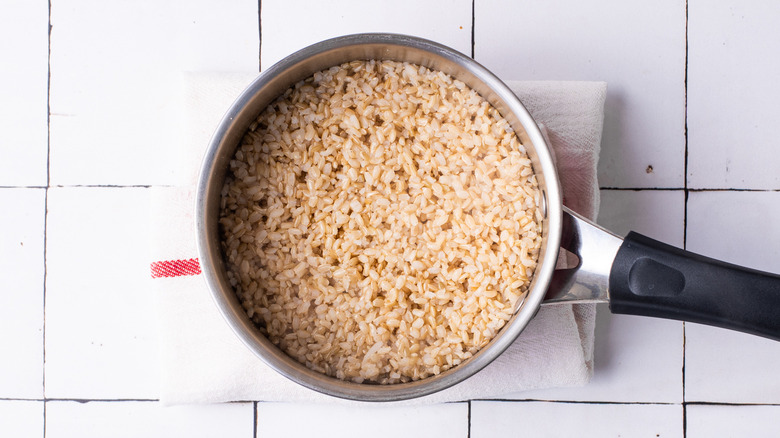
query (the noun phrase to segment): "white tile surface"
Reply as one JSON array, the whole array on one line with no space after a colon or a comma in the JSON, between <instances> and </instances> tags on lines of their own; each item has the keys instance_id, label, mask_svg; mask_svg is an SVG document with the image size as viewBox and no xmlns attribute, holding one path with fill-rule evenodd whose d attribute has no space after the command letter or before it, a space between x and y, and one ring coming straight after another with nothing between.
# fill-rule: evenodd
<instances>
[{"instance_id":1,"label":"white tile surface","mask_svg":"<svg viewBox=\"0 0 780 438\"><path fill-rule=\"evenodd\" d=\"M683 243L685 206L684 192L680 190L659 190L645 191L623 190L601 190L601 206L598 219L598 223L609 230L621 236L625 236L631 230L671 245L682 247Z\"/></svg>"},{"instance_id":2,"label":"white tile surface","mask_svg":"<svg viewBox=\"0 0 780 438\"><path fill-rule=\"evenodd\" d=\"M687 241L689 250L722 260L756 269L780 273L780 227L775 219L780 215L780 192L759 192L713 191L711 192L691 192L688 204Z\"/></svg>"},{"instance_id":3,"label":"white tile surface","mask_svg":"<svg viewBox=\"0 0 780 438\"><path fill-rule=\"evenodd\" d=\"M304 46L329 37L363 31L401 32L431 38L470 55L474 4L475 57L504 79L603 80L610 84L599 174L602 187L681 188L686 177L690 188L780 189L779 160L772 131L779 114L775 104L780 68L776 25L780 7L772 2L668 0L640 5L610 0L586 4L574 1L443 0L389 3L348 1L318 2L264 0L259 17L257 0L140 1L52 0L51 125L47 127L48 3L8 0L0 10L0 56L6 61L0 69L0 187L46 186L48 128L51 132L51 183L47 238L46 397L84 399L156 398L158 373L154 300L148 287L146 189L57 188L61 185L159 185L176 183L180 77L182 71L257 71L261 54L263 67ZM0 361L0 436L53 436L265 436L291 433L285 427L292 421L304 436L402 436L424 434L438 436L583 436L778 436L780 346L774 341L689 323L685 325L685 394L687 431L683 431L682 323L600 313L597 323L595 377L589 386L517 395L554 402L478 402L396 410L377 405L371 409L274 403L163 407L155 402L103 402L47 401L44 426L42 334L44 190L0 189L0 295L0 345L5 353ZM690 192L686 237L689 249L753 267L780 272L780 229L773 219L779 216L780 192ZM600 223L621 234L633 229L673 245L682 245L684 204L682 191L604 191ZM684 170L685 83L688 87L688 173ZM688 73L685 77L686 3L688 10ZM710 403L768 403L772 406L717 406ZM377 430L389 412L399 419ZM262 423L254 432L254 416Z\"/></svg>"},{"instance_id":4,"label":"white tile surface","mask_svg":"<svg viewBox=\"0 0 780 438\"><path fill-rule=\"evenodd\" d=\"M165 438L185 437L189 438L210 437L222 437L253 438L253 403L243 403L165 407L156 402L138 402L130 401L81 403L68 401L47 401L46 416L46 438L136 437Z\"/></svg>"},{"instance_id":5,"label":"white tile surface","mask_svg":"<svg viewBox=\"0 0 780 438\"><path fill-rule=\"evenodd\" d=\"M634 316L612 315L606 305L599 305L596 326L594 362L594 375L590 383L582 387L570 388L559 388L518 393L503 398L526 400L555 400L625 402L682 403L682 378L683 334L682 323Z\"/></svg>"},{"instance_id":6,"label":"white tile surface","mask_svg":"<svg viewBox=\"0 0 780 438\"><path fill-rule=\"evenodd\" d=\"M682 387L683 330L680 322L632 316L611 314L606 305L600 305L597 316L595 342L594 376L590 384L579 388L560 388L514 394L509 398L553 400L682 403ZM627 191L601 190L602 204L598 222L621 236L632 230L680 247L683 239L684 194L680 191Z\"/></svg>"},{"instance_id":7,"label":"white tile surface","mask_svg":"<svg viewBox=\"0 0 780 438\"><path fill-rule=\"evenodd\" d=\"M780 424L777 420L780 416L780 406L728 406L706 405L688 405L686 415L686 429L688 438L717 438L738 437L767 438L780 436Z\"/></svg>"},{"instance_id":8,"label":"white tile surface","mask_svg":"<svg viewBox=\"0 0 780 438\"><path fill-rule=\"evenodd\" d=\"M701 401L727 403L780 403L780 382L777 377L777 370L780 366L780 346L778 342L750 335L702 325L686 323L685 399L692 402Z\"/></svg>"},{"instance_id":9,"label":"white tile surface","mask_svg":"<svg viewBox=\"0 0 780 438\"><path fill-rule=\"evenodd\" d=\"M15 189L3 188L0 192L0 231L0 275L0 350L3 358L0 362L0 398L41 398L43 394L43 342L44 246L45 191L41 189L19 188Z\"/></svg>"},{"instance_id":10,"label":"white tile surface","mask_svg":"<svg viewBox=\"0 0 780 438\"><path fill-rule=\"evenodd\" d=\"M92 0L52 3L51 110L51 180L53 185L131 185L175 183L171 169L177 165L182 72L187 71L258 71L258 2L253 0L232 0L215 4L206 0L190 1L181 0L166 2L124 0L110 3Z\"/></svg>"},{"instance_id":11,"label":"white tile surface","mask_svg":"<svg viewBox=\"0 0 780 438\"><path fill-rule=\"evenodd\" d=\"M686 324L686 377L685 395L686 401L708 401L746 403L780 403L780 382L775 371L780 367L780 343L749 335L693 324ZM780 229L772 219L780 216L780 192L695 192L690 194L688 209L688 248L692 251L730 262L758 269L780 272ZM735 234L729 230L739 230Z\"/></svg>"},{"instance_id":12,"label":"white tile surface","mask_svg":"<svg viewBox=\"0 0 780 438\"><path fill-rule=\"evenodd\" d=\"M0 436L9 437L26 437L24 438L44 437L44 401L0 400Z\"/></svg>"},{"instance_id":13,"label":"white tile surface","mask_svg":"<svg viewBox=\"0 0 780 438\"><path fill-rule=\"evenodd\" d=\"M475 18L475 58L503 79L540 80L598 80L608 82L604 133L599 171L600 184L605 187L682 187L684 174L684 118L685 0L667 0L649 3L624 2L617 0L601 0L597 2L581 2L574 0L559 0L544 2L510 2L493 0L477 2Z\"/></svg>"},{"instance_id":14,"label":"white tile surface","mask_svg":"<svg viewBox=\"0 0 780 438\"><path fill-rule=\"evenodd\" d=\"M33 2L22 0L4 1L0 22L0 53L3 64L0 68L0 186L45 186L47 177L47 152L48 46L48 7L46 2Z\"/></svg>"},{"instance_id":15,"label":"white tile surface","mask_svg":"<svg viewBox=\"0 0 780 438\"><path fill-rule=\"evenodd\" d=\"M158 352L155 301L150 288L148 219L149 209L148 189L138 188L54 188L49 190L49 206L47 247L46 346L46 397L51 398L111 399L123 398L156 399L158 394Z\"/></svg>"},{"instance_id":16,"label":"white tile surface","mask_svg":"<svg viewBox=\"0 0 780 438\"><path fill-rule=\"evenodd\" d=\"M263 70L297 50L319 41L337 36L367 32L386 32L407 34L434 40L469 55L471 51L472 2L468 0L440 0L421 2L413 0L401 0L390 3L377 1L348 0L337 2L311 2L303 0L263 2L261 9L262 20L261 63Z\"/></svg>"},{"instance_id":17,"label":"white tile surface","mask_svg":"<svg viewBox=\"0 0 780 438\"><path fill-rule=\"evenodd\" d=\"M577 437L583 438L594 437L682 437L683 409L681 405L640 405L533 402L472 402L471 413L471 438L510 436Z\"/></svg>"},{"instance_id":18,"label":"white tile surface","mask_svg":"<svg viewBox=\"0 0 780 438\"><path fill-rule=\"evenodd\" d=\"M468 436L468 403L455 403L414 407L384 407L380 405L363 407L337 405L316 405L277 403L259 403L257 410L257 436L311 437L316 436L321 437L358 438L368 436L378 438L386 437L391 438L416 436L434 438L464 438Z\"/></svg>"},{"instance_id":19,"label":"white tile surface","mask_svg":"<svg viewBox=\"0 0 780 438\"><path fill-rule=\"evenodd\" d=\"M721 1L714 6L711 2L696 0L689 2L688 136L689 163L688 174L689 186L695 188L780 188L780 156L777 152L776 127L780 112L776 102L780 87L777 79L780 74L780 62L776 55L780 49L780 41L776 24L780 16L780 2L743 2L736 0Z\"/></svg>"}]
</instances>

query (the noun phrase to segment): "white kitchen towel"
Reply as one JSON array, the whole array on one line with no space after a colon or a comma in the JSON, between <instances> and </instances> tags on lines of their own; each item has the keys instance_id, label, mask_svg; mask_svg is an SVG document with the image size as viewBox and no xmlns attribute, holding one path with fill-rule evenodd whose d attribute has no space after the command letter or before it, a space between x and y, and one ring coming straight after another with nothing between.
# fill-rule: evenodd
<instances>
[{"instance_id":1,"label":"white kitchen towel","mask_svg":"<svg viewBox=\"0 0 780 438\"><path fill-rule=\"evenodd\" d=\"M219 314L198 267L193 224L194 187L200 161L213 130L231 102L256 74L191 74L186 78L185 131L182 136L181 187L156 187L152 189L152 274L158 298L162 365L160 399L164 404L209 403L242 400L332 402L337 400L294 384L269 368L240 342ZM529 389L583 385L589 381L592 371L595 307L591 305L556 305L543 307L511 347L485 369L452 388L408 403L426 403L496 397ZM596 171L601 135L606 84L599 82L508 82L510 86L545 130L556 156L566 204L588 217L595 217L599 203Z\"/></svg>"}]
</instances>

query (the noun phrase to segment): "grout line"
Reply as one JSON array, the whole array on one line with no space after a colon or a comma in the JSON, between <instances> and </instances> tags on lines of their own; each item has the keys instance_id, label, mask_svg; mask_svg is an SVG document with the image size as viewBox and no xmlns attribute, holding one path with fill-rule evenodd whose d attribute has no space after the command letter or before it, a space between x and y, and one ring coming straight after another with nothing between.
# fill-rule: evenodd
<instances>
[{"instance_id":1,"label":"grout line","mask_svg":"<svg viewBox=\"0 0 780 438\"><path fill-rule=\"evenodd\" d=\"M42 402L46 401L44 399L32 398L24 398L4 397L0 397L0 401L10 401L31 402Z\"/></svg>"},{"instance_id":2,"label":"grout line","mask_svg":"<svg viewBox=\"0 0 780 438\"><path fill-rule=\"evenodd\" d=\"M729 191L736 192L780 192L780 189L761 189L739 188L685 188L689 192L725 192Z\"/></svg>"},{"instance_id":3,"label":"grout line","mask_svg":"<svg viewBox=\"0 0 780 438\"><path fill-rule=\"evenodd\" d=\"M93 403L113 403L136 402L150 402L159 403L160 399L92 399L70 398L45 398L41 401L48 402L74 402L82 404Z\"/></svg>"},{"instance_id":4,"label":"grout line","mask_svg":"<svg viewBox=\"0 0 780 438\"><path fill-rule=\"evenodd\" d=\"M688 64L689 60L688 29L688 2L686 0L684 13L685 15L685 44L684 67L684 180L683 178L685 195L684 204L684 214L683 249L687 249L687 228L688 210L689 188L688 180L689 160L688 127Z\"/></svg>"},{"instance_id":5,"label":"grout line","mask_svg":"<svg viewBox=\"0 0 780 438\"><path fill-rule=\"evenodd\" d=\"M0 189L45 189L49 188L45 185L40 186L38 185L20 186L16 186L0 185ZM48 176L47 179L48 181Z\"/></svg>"},{"instance_id":6,"label":"grout line","mask_svg":"<svg viewBox=\"0 0 780 438\"><path fill-rule=\"evenodd\" d=\"M571 404L607 405L642 405L665 406L672 406L681 405L681 403L675 402L634 402L612 401L596 401L560 400L534 399L475 399L471 401L496 402L513 403L517 402L522 403L548 403Z\"/></svg>"},{"instance_id":7,"label":"grout line","mask_svg":"<svg viewBox=\"0 0 780 438\"><path fill-rule=\"evenodd\" d=\"M43 297L42 320L42 346L42 378L41 382L42 386L42 393L44 397L43 412L43 424L44 436L46 436L46 350L46 301L47 289L46 287L48 266L47 268L48 224L48 188L44 190L44 224L43 247L43 286L42 291Z\"/></svg>"},{"instance_id":8,"label":"grout line","mask_svg":"<svg viewBox=\"0 0 780 438\"><path fill-rule=\"evenodd\" d=\"M43 436L45 437L47 433L46 429L47 425L46 415L47 413L47 404L45 400L46 394L46 299L47 291L46 287L48 268L47 254L48 240L48 200L49 188L51 184L51 171L50 167L51 161L51 65L52 7L51 0L48 0L47 15L47 97L47 139L46 174L46 186L44 189L44 208L43 265L43 285L42 292L43 296L42 321L42 372L42 394L44 398L43 405Z\"/></svg>"},{"instance_id":9,"label":"grout line","mask_svg":"<svg viewBox=\"0 0 780 438\"><path fill-rule=\"evenodd\" d=\"M523 399L474 399L466 401L468 408L468 423L470 428L471 422L472 402L526 403L545 403L595 405L633 405L656 406L712 406L735 407L780 407L780 403L720 402L714 402L700 401L679 403L675 402L631 402L609 401L587 401L565 400ZM123 403L127 402L158 403L160 399L92 399L70 398L45 398L41 399L31 398L0 398L1 401L42 402L73 402L83 404L94 402L95 403ZM254 418L257 422L257 408L261 402L257 401L236 401L228 403L253 403L255 410Z\"/></svg>"},{"instance_id":10,"label":"grout line","mask_svg":"<svg viewBox=\"0 0 780 438\"><path fill-rule=\"evenodd\" d=\"M475 60L475 4L476 0L472 0L472 6L471 10L472 14L471 21L471 58Z\"/></svg>"},{"instance_id":11,"label":"grout line","mask_svg":"<svg viewBox=\"0 0 780 438\"><path fill-rule=\"evenodd\" d=\"M611 405L636 405L659 406L674 406L678 405L693 406L758 407L764 406L769 407L780 407L780 403L722 402L715 402L699 401L679 403L673 402L631 402L609 401L587 401L565 400L525 399L475 399L466 401L468 409L469 426L471 421L471 402L478 402L523 403L547 403L570 404ZM122 403L126 402L159 403L160 399L94 399L72 398L8 398L0 397L0 401L21 402L74 402L84 404L92 402L99 403ZM263 402L246 400L244 401L235 401L227 403L253 403L255 407L255 419L258 405ZM457 402L445 402L448 403L459 403Z\"/></svg>"},{"instance_id":12,"label":"grout line","mask_svg":"<svg viewBox=\"0 0 780 438\"><path fill-rule=\"evenodd\" d=\"M259 405L258 401L253 401L253 438L257 438L258 434L258 405Z\"/></svg>"},{"instance_id":13,"label":"grout line","mask_svg":"<svg viewBox=\"0 0 780 438\"><path fill-rule=\"evenodd\" d=\"M687 200L687 194L691 193L706 192L755 192L760 193L765 192L769 193L774 192L780 192L780 188L776 189L761 189L739 188L699 188L677 187L627 187L605 186L601 186L598 190L627 191L681 191L686 192L686 202Z\"/></svg>"},{"instance_id":14,"label":"grout line","mask_svg":"<svg viewBox=\"0 0 780 438\"><path fill-rule=\"evenodd\" d=\"M262 71L262 30L262 0L258 0L258 71Z\"/></svg>"},{"instance_id":15,"label":"grout line","mask_svg":"<svg viewBox=\"0 0 780 438\"><path fill-rule=\"evenodd\" d=\"M716 406L749 407L767 406L772 407L780 407L780 403L753 403L745 402L747 403L727 402L709 402L699 401L697 402L686 402L685 405L692 406Z\"/></svg>"},{"instance_id":16,"label":"grout line","mask_svg":"<svg viewBox=\"0 0 780 438\"><path fill-rule=\"evenodd\" d=\"M468 400L467 403L467 438L471 438L471 427L472 407L472 400Z\"/></svg>"},{"instance_id":17,"label":"grout line","mask_svg":"<svg viewBox=\"0 0 780 438\"><path fill-rule=\"evenodd\" d=\"M682 362L681 377L682 389L683 429L683 438L685 438L687 433L687 405L685 393L686 379L685 381L686 353L686 346L687 342L686 331L686 325L684 320L682 324L683 336L683 347Z\"/></svg>"},{"instance_id":18,"label":"grout line","mask_svg":"<svg viewBox=\"0 0 780 438\"><path fill-rule=\"evenodd\" d=\"M46 169L46 184L45 188L48 189L51 183L50 167L51 137L51 75L51 37L52 33L51 10L51 0L48 1L48 2L47 47L48 52L47 55L47 98L46 102L47 108L47 146Z\"/></svg>"},{"instance_id":19,"label":"grout line","mask_svg":"<svg viewBox=\"0 0 780 438\"><path fill-rule=\"evenodd\" d=\"M604 186L600 186L599 190L627 191L681 191L685 189L681 187L628 187Z\"/></svg>"},{"instance_id":20,"label":"grout line","mask_svg":"<svg viewBox=\"0 0 780 438\"><path fill-rule=\"evenodd\" d=\"M688 206L690 191L688 180L689 161L688 122L688 74L689 52L688 32L689 10L688 1L686 0L684 12L685 16L685 29L684 33L685 37L684 74L684 180L684 203L683 232L683 249L687 249ZM687 438L687 416L686 393L686 375L685 371L686 363L686 345L687 341L686 332L686 324L683 320L682 327L683 342L682 349L682 367L681 371L682 399L682 423L683 428L682 433L683 438Z\"/></svg>"}]
</instances>

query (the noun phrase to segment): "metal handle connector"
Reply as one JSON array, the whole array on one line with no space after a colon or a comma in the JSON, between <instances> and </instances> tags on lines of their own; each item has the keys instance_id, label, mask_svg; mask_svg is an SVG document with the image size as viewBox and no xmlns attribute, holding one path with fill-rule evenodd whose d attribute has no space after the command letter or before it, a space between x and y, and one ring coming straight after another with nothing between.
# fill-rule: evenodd
<instances>
[{"instance_id":1,"label":"metal handle connector","mask_svg":"<svg viewBox=\"0 0 780 438\"><path fill-rule=\"evenodd\" d=\"M563 213L561 247L575 255L578 259L577 265L571 268L557 269L553 275L543 304L579 302L577 303L599 303L608 302L608 288L611 266L620 247L623 243L623 239L565 207Z\"/></svg>"}]
</instances>

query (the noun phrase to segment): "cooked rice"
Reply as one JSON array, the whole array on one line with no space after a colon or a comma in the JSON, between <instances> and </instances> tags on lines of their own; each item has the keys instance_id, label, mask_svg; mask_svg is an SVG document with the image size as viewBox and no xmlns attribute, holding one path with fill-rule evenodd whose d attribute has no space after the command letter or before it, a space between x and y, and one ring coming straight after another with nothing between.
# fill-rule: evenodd
<instances>
[{"instance_id":1,"label":"cooked rice","mask_svg":"<svg viewBox=\"0 0 780 438\"><path fill-rule=\"evenodd\" d=\"M229 279L248 314L264 335L288 354L315 371L357 382L397 383L426 378L460 364L486 345L502 328L528 290L541 244L540 194L529 158L506 121L476 92L446 74L408 63L381 61L356 61L322 71L295 85L265 109L249 129L236 152L222 194L221 223Z\"/></svg>"}]
</instances>

